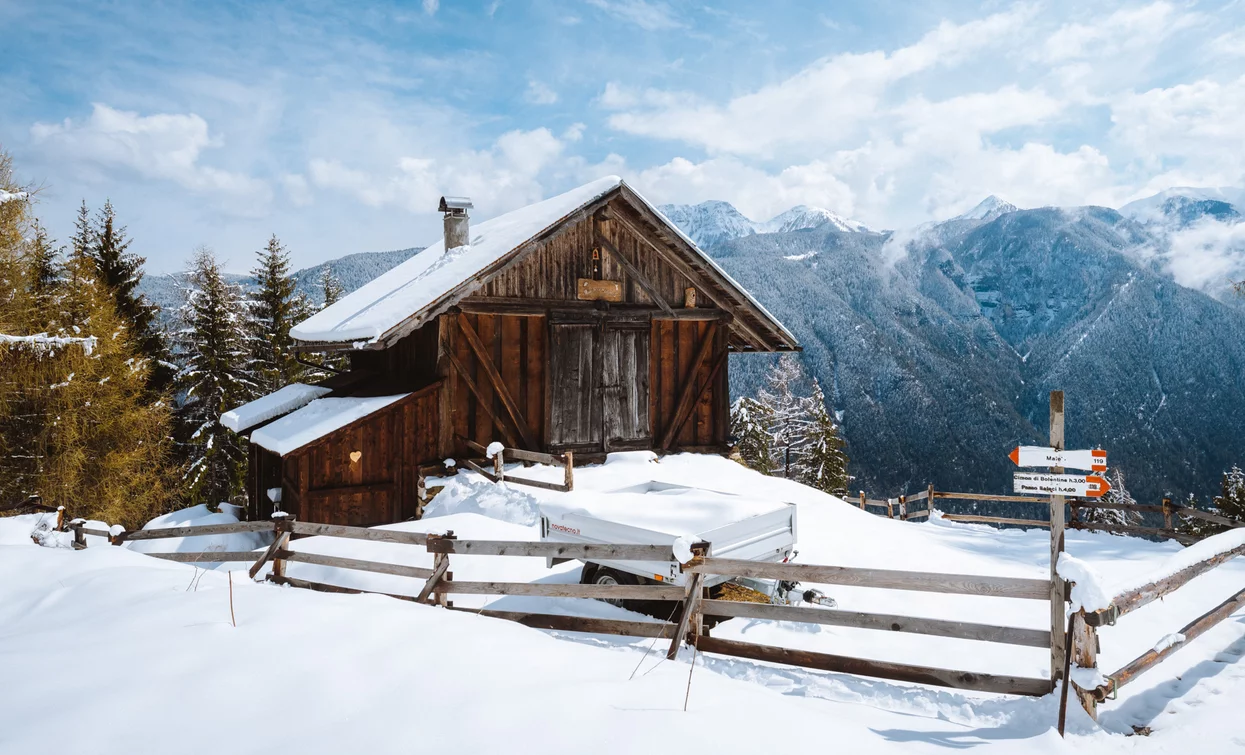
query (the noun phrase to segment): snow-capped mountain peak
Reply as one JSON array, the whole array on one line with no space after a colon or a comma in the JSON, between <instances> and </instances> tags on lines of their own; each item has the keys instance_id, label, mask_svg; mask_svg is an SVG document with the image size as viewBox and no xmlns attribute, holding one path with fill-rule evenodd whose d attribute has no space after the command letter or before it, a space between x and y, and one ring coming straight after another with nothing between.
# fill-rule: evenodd
<instances>
[{"instance_id":1,"label":"snow-capped mountain peak","mask_svg":"<svg viewBox=\"0 0 1245 755\"><path fill-rule=\"evenodd\" d=\"M1120 214L1144 224L1153 223L1166 226L1179 227L1186 226L1206 216L1224 222L1235 222L1239 220L1245 207L1245 190L1237 188L1214 188L1174 187L1150 196L1130 202L1119 208Z\"/></svg>"},{"instance_id":2,"label":"snow-capped mountain peak","mask_svg":"<svg viewBox=\"0 0 1245 755\"><path fill-rule=\"evenodd\" d=\"M754 224L758 232L775 233L817 228L828 226L844 232L868 232L872 230L862 223L842 216L823 208L798 205L763 223Z\"/></svg>"},{"instance_id":3,"label":"snow-capped mountain peak","mask_svg":"<svg viewBox=\"0 0 1245 755\"><path fill-rule=\"evenodd\" d=\"M694 205L665 204L658 207L661 212L701 247L707 248L722 242L759 233L779 233L827 227L844 232L872 232L868 226L823 208L798 205L764 222L752 221L726 201L711 200Z\"/></svg>"},{"instance_id":4,"label":"snow-capped mountain peak","mask_svg":"<svg viewBox=\"0 0 1245 755\"><path fill-rule=\"evenodd\" d=\"M979 203L972 209L954 218L958 220L990 220L1007 213L1017 211L1018 207L994 195L990 195Z\"/></svg>"}]
</instances>

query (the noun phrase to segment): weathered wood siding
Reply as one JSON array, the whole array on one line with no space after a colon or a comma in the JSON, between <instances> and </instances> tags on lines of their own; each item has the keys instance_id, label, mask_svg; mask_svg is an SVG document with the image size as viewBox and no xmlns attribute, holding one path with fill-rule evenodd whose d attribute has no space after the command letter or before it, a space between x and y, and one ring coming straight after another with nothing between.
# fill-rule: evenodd
<instances>
[{"instance_id":1,"label":"weathered wood siding","mask_svg":"<svg viewBox=\"0 0 1245 755\"><path fill-rule=\"evenodd\" d=\"M708 322L691 322L654 319L651 332L651 358L649 366L650 406L654 438L661 438L673 420L680 393L689 378L696 353L710 326ZM704 448L724 446L729 432L729 392L726 366L715 377L712 384L696 404L674 441L673 448ZM727 349L726 329L718 328L712 351L695 375L698 386L707 380L713 365Z\"/></svg>"},{"instance_id":2,"label":"weathered wood siding","mask_svg":"<svg viewBox=\"0 0 1245 755\"><path fill-rule=\"evenodd\" d=\"M545 375L549 357L546 353L547 333L547 318L534 316L467 314L463 316L482 341L485 351L517 406L523 421L539 446L545 430ZM484 445L504 437L491 418L496 417L518 435L514 422L494 388L484 368L459 327L456 315L442 315L443 325L447 332L447 345L483 398L483 404L455 369L448 372L450 380L449 423L454 435L469 438Z\"/></svg>"},{"instance_id":3,"label":"weathered wood siding","mask_svg":"<svg viewBox=\"0 0 1245 755\"><path fill-rule=\"evenodd\" d=\"M416 507L416 477L419 465L437 458L439 384L435 384L382 410L338 430L283 458L283 508L304 520L322 523L367 526L403 520L415 515Z\"/></svg>"},{"instance_id":4,"label":"weathered wood siding","mask_svg":"<svg viewBox=\"0 0 1245 755\"><path fill-rule=\"evenodd\" d=\"M423 326L384 350L359 350L350 352L351 369L366 371L374 375L373 382L383 386L390 391L404 391L417 390L437 380L437 368L438 330L436 321Z\"/></svg>"},{"instance_id":5,"label":"weathered wood siding","mask_svg":"<svg viewBox=\"0 0 1245 755\"><path fill-rule=\"evenodd\" d=\"M263 520L269 518L274 508L267 495L267 489L283 487L281 474L282 464L279 456L255 444L248 444L248 479L247 483L248 505L248 519L253 520Z\"/></svg>"}]
</instances>

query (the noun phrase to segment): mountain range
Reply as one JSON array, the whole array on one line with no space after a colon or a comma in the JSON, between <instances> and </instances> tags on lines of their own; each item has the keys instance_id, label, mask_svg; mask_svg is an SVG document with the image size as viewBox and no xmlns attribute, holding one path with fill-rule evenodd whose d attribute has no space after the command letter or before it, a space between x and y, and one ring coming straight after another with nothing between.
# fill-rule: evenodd
<instances>
[{"instance_id":1,"label":"mountain range","mask_svg":"<svg viewBox=\"0 0 1245 755\"><path fill-rule=\"evenodd\" d=\"M1137 499L1154 503L1163 493L1212 495L1222 471L1245 460L1245 311L1225 282L1245 277L1245 242L1241 193L1230 190L1173 189L1115 210L1101 207L1023 209L992 196L962 215L902 232L878 231L827 210L799 206L761 223L749 219L725 201L659 208L793 331L805 348L799 358L822 385L842 424L857 488L882 497L922 489L931 482L943 490L1010 492L1009 450L1016 445L1046 443L1049 390L1066 390L1068 446L1105 448ZM411 256L419 249L354 254L296 272L297 288L317 305L321 302L320 273L329 267L348 292ZM742 354L732 361L732 394L751 394L759 387L772 356ZM142 290L171 316L178 306L181 275L144 279ZM1228 274L1192 287L1180 266L1208 250ZM231 276L233 281L251 288L249 276ZM1190 247L1189 238L1212 240Z\"/></svg>"}]
</instances>

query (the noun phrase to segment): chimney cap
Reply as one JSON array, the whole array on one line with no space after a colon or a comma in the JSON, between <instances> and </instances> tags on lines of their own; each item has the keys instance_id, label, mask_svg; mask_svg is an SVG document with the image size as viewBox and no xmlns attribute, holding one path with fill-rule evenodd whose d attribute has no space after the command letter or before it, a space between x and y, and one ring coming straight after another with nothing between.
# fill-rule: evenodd
<instances>
[{"instance_id":1,"label":"chimney cap","mask_svg":"<svg viewBox=\"0 0 1245 755\"><path fill-rule=\"evenodd\" d=\"M444 213L463 214L466 210L474 208L470 199L466 197L441 196L438 210Z\"/></svg>"}]
</instances>

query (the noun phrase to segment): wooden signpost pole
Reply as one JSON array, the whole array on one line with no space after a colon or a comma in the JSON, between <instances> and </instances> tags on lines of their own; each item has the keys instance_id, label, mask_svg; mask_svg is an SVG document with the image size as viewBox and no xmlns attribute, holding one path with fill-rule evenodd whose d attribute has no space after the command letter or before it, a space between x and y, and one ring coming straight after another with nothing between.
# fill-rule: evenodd
<instances>
[{"instance_id":1,"label":"wooden signpost pole","mask_svg":"<svg viewBox=\"0 0 1245 755\"><path fill-rule=\"evenodd\" d=\"M1050 572L1051 680L1056 681L1062 678L1066 649L1065 585L1058 573L1058 559L1064 549L1065 511L1065 498L1061 495L1052 495L1050 503ZM1050 447L1060 451L1064 450L1064 394L1062 389L1050 392ZM1057 467L1050 470L1056 474L1064 473L1063 467Z\"/></svg>"}]
</instances>

